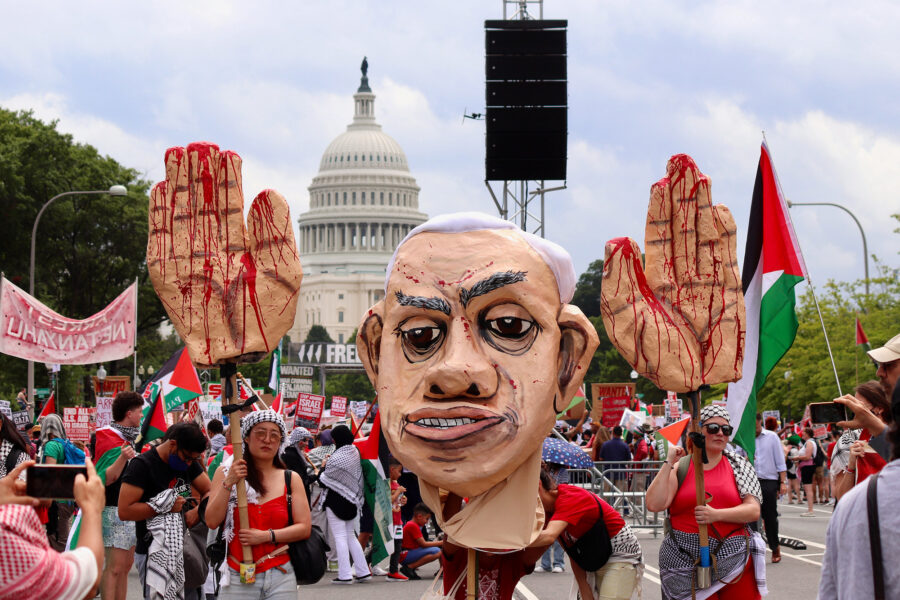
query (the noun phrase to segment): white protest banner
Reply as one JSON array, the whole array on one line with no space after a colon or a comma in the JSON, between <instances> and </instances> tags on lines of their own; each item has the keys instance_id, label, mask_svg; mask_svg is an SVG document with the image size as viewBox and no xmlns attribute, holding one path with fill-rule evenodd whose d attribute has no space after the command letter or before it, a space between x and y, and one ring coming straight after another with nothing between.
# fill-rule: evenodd
<instances>
[{"instance_id":1,"label":"white protest banner","mask_svg":"<svg viewBox=\"0 0 900 600\"><path fill-rule=\"evenodd\" d=\"M332 396L332 401L330 411L331 416L336 417L342 418L346 417L347 411L347 398L340 396Z\"/></svg>"},{"instance_id":2,"label":"white protest banner","mask_svg":"<svg viewBox=\"0 0 900 600\"><path fill-rule=\"evenodd\" d=\"M295 422L295 426L304 426L312 433L317 431L321 420L325 402L325 396L303 393L299 393L296 405Z\"/></svg>"},{"instance_id":3,"label":"white protest banner","mask_svg":"<svg viewBox=\"0 0 900 600\"><path fill-rule=\"evenodd\" d=\"M95 425L96 429L101 429L110 425L112 421L112 405L114 398L110 396L106 397L100 396L102 397L97 397L95 420Z\"/></svg>"},{"instance_id":4,"label":"white protest banner","mask_svg":"<svg viewBox=\"0 0 900 600\"><path fill-rule=\"evenodd\" d=\"M8 418L12 419L11 402L6 400L0 400L0 412Z\"/></svg>"},{"instance_id":5,"label":"white protest banner","mask_svg":"<svg viewBox=\"0 0 900 600\"><path fill-rule=\"evenodd\" d=\"M89 442L91 434L95 432L94 421L95 408L91 407L80 407L76 408L63 408L63 424L69 439L73 441Z\"/></svg>"},{"instance_id":6,"label":"white protest banner","mask_svg":"<svg viewBox=\"0 0 900 600\"><path fill-rule=\"evenodd\" d=\"M618 424L620 426L626 431L639 432L645 419L645 414L641 412L636 412L626 408L623 412L622 416Z\"/></svg>"},{"instance_id":7,"label":"white protest banner","mask_svg":"<svg viewBox=\"0 0 900 600\"><path fill-rule=\"evenodd\" d=\"M361 421L366 415L368 408L368 403L365 401L349 401L349 408L351 413L357 421Z\"/></svg>"},{"instance_id":8,"label":"white protest banner","mask_svg":"<svg viewBox=\"0 0 900 600\"><path fill-rule=\"evenodd\" d=\"M0 281L0 353L38 362L62 364L85 364L100 363L124 358L133 354L136 334L135 318L137 295L136 283L130 286L102 311L84 320L69 319L55 312L3 277Z\"/></svg>"},{"instance_id":9,"label":"white protest banner","mask_svg":"<svg viewBox=\"0 0 900 600\"><path fill-rule=\"evenodd\" d=\"M202 416L205 426L208 426L209 422L214 419L221 421L222 419L221 406L219 401L200 401L199 404L200 412Z\"/></svg>"}]
</instances>

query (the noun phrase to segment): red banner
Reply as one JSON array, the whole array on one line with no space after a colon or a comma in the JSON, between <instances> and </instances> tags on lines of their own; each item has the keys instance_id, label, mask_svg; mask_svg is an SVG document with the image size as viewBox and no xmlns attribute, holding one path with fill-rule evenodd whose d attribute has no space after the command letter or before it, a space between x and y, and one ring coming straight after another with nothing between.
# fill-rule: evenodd
<instances>
[{"instance_id":1,"label":"red banner","mask_svg":"<svg viewBox=\"0 0 900 600\"><path fill-rule=\"evenodd\" d=\"M347 411L347 398L340 396L332 396L332 402L330 412L332 417L339 417L343 418L346 417Z\"/></svg>"},{"instance_id":2,"label":"red banner","mask_svg":"<svg viewBox=\"0 0 900 600\"><path fill-rule=\"evenodd\" d=\"M132 376L124 375L126 376L108 376L103 380L102 385L100 381L96 376L92 376L95 397L115 397L118 392L131 390Z\"/></svg>"},{"instance_id":3,"label":"red banner","mask_svg":"<svg viewBox=\"0 0 900 600\"><path fill-rule=\"evenodd\" d=\"M600 421L603 426L612 428L618 425L626 408L630 407L635 390L635 383L611 383L597 384L591 384L591 389L593 401L593 408L592 417L594 421Z\"/></svg>"},{"instance_id":4,"label":"red banner","mask_svg":"<svg viewBox=\"0 0 900 600\"><path fill-rule=\"evenodd\" d=\"M69 319L58 314L4 278L0 282L0 353L38 362L61 364L89 364L105 362L124 358L133 354L135 344L137 287L134 283L102 311L84 320Z\"/></svg>"}]
</instances>

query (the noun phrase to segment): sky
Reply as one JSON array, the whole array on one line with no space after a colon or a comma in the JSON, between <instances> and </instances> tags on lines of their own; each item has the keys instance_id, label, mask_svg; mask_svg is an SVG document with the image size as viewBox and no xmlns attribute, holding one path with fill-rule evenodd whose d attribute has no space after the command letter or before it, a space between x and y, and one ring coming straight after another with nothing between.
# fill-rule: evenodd
<instances>
[{"instance_id":1,"label":"sky","mask_svg":"<svg viewBox=\"0 0 900 600\"><path fill-rule=\"evenodd\" d=\"M340 0L293 2L202 0L191 2L82 2L4 2L0 31L0 107L31 110L43 120L59 119L59 128L156 182L164 177L164 149L198 140L212 141L243 156L244 192L248 199L264 188L276 188L288 198L294 218L309 208L308 189L324 149L351 121L361 59L367 55L377 120L403 147L420 188L420 210L430 215L459 210L496 211L484 183L484 123L461 118L464 112L484 112L484 20L502 18L502 1ZM900 224L889 216L900 211L900 36L896 35L900 4L877 0L864 3L749 0L725 2L546 0L544 18L568 20L569 125L567 189L547 195L546 236L571 252L578 274L603 254L606 239L628 235L642 244L650 185L665 175L667 157L686 152L712 180L712 199L732 209L738 226L738 253L742 257L750 202L764 130L785 195L792 202L837 202L857 215L868 238L868 251L894 270L900 266ZM862 241L852 219L838 208L796 206L791 213L813 282L850 281L863 277Z\"/></svg>"}]
</instances>

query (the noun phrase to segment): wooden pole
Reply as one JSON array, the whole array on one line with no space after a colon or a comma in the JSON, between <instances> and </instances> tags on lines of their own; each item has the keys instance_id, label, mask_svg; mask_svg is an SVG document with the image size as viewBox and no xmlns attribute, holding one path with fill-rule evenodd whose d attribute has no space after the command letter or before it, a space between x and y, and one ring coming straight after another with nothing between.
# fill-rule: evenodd
<instances>
[{"instance_id":1,"label":"wooden pole","mask_svg":"<svg viewBox=\"0 0 900 600\"><path fill-rule=\"evenodd\" d=\"M700 561L697 570L697 589L705 589L711 585L711 560L709 546L708 526L704 523L698 524ZM694 468L696 506L705 506L706 500L704 476L703 449L691 440L689 444L689 449ZM688 393L691 412L691 432L700 434L699 417L701 399L699 390Z\"/></svg>"},{"instance_id":2,"label":"wooden pole","mask_svg":"<svg viewBox=\"0 0 900 600\"><path fill-rule=\"evenodd\" d=\"M222 380L222 389L227 404L237 404L241 403L237 379L236 364L224 364L219 367ZM234 412L231 418L231 439L233 450L233 459L235 463L243 458L243 443L240 424L240 412ZM255 565L250 547L242 544L242 561L240 565L240 573L241 583L255 583ZM237 482L237 502L239 514L239 524L241 529L249 529L249 520L246 489L244 485L244 478Z\"/></svg>"},{"instance_id":3,"label":"wooden pole","mask_svg":"<svg viewBox=\"0 0 900 600\"><path fill-rule=\"evenodd\" d=\"M377 399L370 404L363 418L359 423L358 427L353 431L353 437L355 438L357 433L368 418L376 403L377 403Z\"/></svg>"},{"instance_id":4,"label":"wooden pole","mask_svg":"<svg viewBox=\"0 0 900 600\"><path fill-rule=\"evenodd\" d=\"M478 568L477 561L477 550L469 548L467 551L467 592L466 594L467 600L475 600L477 593L477 572Z\"/></svg>"}]
</instances>

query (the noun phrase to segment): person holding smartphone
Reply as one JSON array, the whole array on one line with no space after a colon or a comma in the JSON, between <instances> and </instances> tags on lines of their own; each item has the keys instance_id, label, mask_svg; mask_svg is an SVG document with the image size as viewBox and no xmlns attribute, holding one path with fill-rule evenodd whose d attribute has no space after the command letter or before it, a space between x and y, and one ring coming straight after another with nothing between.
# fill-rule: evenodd
<instances>
[{"instance_id":1,"label":"person holding smartphone","mask_svg":"<svg viewBox=\"0 0 900 600\"><path fill-rule=\"evenodd\" d=\"M836 400L848 406L855 414L854 420L867 422L873 419L877 420L874 426L867 426L847 430L839 439L833 451L831 468L834 481L833 492L837 501L858 483L873 473L879 472L886 462L871 444L872 439L878 436L891 421L890 404L882 386L876 381L870 381L855 387L852 403L847 400L851 396L845 396Z\"/></svg>"},{"instance_id":2,"label":"person holding smartphone","mask_svg":"<svg viewBox=\"0 0 900 600\"><path fill-rule=\"evenodd\" d=\"M39 505L39 500L26 495L26 484L20 477L24 470L34 465L34 461L22 462L0 480L0 589L3 597L24 600L80 599L94 596L103 560L103 547L101 527L101 513L105 501L104 486L97 474L91 461L86 459L87 479L81 473L74 478L74 485L69 491L82 512L81 528L77 547L73 550L60 553L51 547L34 507Z\"/></svg>"}]
</instances>

